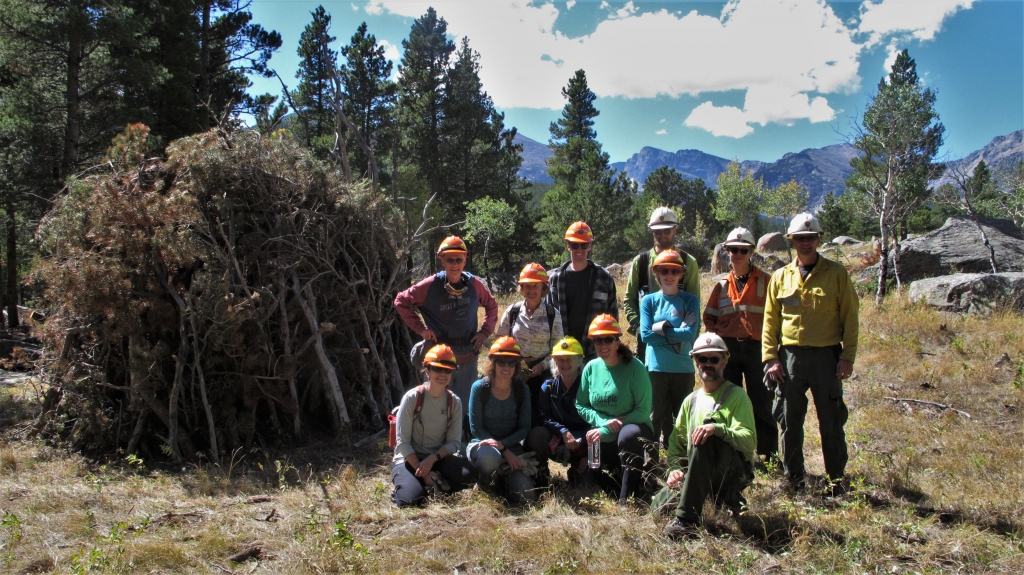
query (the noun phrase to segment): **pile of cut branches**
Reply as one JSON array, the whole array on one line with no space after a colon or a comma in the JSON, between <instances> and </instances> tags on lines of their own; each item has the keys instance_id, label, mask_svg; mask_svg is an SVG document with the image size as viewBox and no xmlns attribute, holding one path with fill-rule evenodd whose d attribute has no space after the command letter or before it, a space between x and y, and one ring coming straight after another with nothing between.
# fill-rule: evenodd
<instances>
[{"instance_id":1,"label":"pile of cut branches","mask_svg":"<svg viewBox=\"0 0 1024 575\"><path fill-rule=\"evenodd\" d=\"M147 158L145 126L135 125L116 139L105 164L75 179L40 225L39 238L47 257L36 265L35 278L44 283L50 307L43 334L47 349L43 365L51 385L36 430L71 442L78 449L168 455L177 460L207 457L217 461L236 448L329 434L347 441L356 429L380 429L387 413L417 376L407 356L412 344L408 329L398 320L391 303L399 288L409 283L403 260L412 242L395 231L402 223L395 207L368 185L346 183L338 172L304 152L285 134L262 136L252 131L212 131L172 143L167 158Z\"/></svg>"}]
</instances>

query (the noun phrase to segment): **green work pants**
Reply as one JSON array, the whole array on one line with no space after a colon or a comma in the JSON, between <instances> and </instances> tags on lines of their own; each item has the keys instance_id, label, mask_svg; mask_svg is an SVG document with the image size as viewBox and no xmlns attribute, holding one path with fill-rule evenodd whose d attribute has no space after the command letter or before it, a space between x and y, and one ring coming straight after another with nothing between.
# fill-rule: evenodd
<instances>
[{"instance_id":1,"label":"green work pants","mask_svg":"<svg viewBox=\"0 0 1024 575\"><path fill-rule=\"evenodd\" d=\"M753 470L751 464L743 455L722 439L714 436L709 438L702 445L690 447L682 488L678 490L666 487L651 501L655 512L664 511L674 505L676 516L688 523L696 523L700 521L705 500L711 495L715 501L735 508L741 500L740 495L741 491L753 482Z\"/></svg>"}]
</instances>

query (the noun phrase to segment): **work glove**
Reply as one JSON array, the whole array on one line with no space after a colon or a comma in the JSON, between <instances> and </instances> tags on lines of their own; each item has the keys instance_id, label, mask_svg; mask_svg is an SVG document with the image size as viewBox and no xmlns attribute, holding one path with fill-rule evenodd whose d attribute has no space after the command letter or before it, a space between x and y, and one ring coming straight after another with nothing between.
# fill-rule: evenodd
<instances>
[{"instance_id":1,"label":"work glove","mask_svg":"<svg viewBox=\"0 0 1024 575\"><path fill-rule=\"evenodd\" d=\"M667 321L660 321L653 324L652 329L653 332L658 335L665 336L665 331L672 328L671 324Z\"/></svg>"},{"instance_id":2,"label":"work glove","mask_svg":"<svg viewBox=\"0 0 1024 575\"><path fill-rule=\"evenodd\" d=\"M695 313L691 311L686 314L683 318L683 324L688 327L692 326L697 322L697 317Z\"/></svg>"},{"instance_id":3,"label":"work glove","mask_svg":"<svg viewBox=\"0 0 1024 575\"><path fill-rule=\"evenodd\" d=\"M433 485L426 486L427 491L433 494L447 493L451 491L451 487L448 481L441 476L438 472L435 471L430 474L433 480Z\"/></svg>"},{"instance_id":4,"label":"work glove","mask_svg":"<svg viewBox=\"0 0 1024 575\"><path fill-rule=\"evenodd\" d=\"M535 458L535 452L530 451L517 456L522 466L520 470L523 474L529 477L535 477L538 472L538 464ZM499 468L503 475L510 473L511 469L507 462L503 462Z\"/></svg>"}]
</instances>

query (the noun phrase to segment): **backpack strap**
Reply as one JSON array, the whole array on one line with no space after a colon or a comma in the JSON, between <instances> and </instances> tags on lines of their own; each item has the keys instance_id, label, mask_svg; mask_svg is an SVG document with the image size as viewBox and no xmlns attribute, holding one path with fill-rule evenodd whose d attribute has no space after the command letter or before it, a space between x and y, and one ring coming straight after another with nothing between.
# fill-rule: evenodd
<instances>
[{"instance_id":1,"label":"backpack strap","mask_svg":"<svg viewBox=\"0 0 1024 575\"><path fill-rule=\"evenodd\" d=\"M729 384L724 390L719 402L714 405L712 409L708 414L709 415L718 411L726 402L734 390L737 386L727 381L725 383ZM695 394L690 406L689 421L691 423L695 421L697 408L696 394Z\"/></svg>"},{"instance_id":2,"label":"backpack strap","mask_svg":"<svg viewBox=\"0 0 1024 575\"><path fill-rule=\"evenodd\" d=\"M549 301L545 300L545 307L549 328L549 342L553 331L553 326L555 317L555 312L554 308Z\"/></svg>"},{"instance_id":3,"label":"backpack strap","mask_svg":"<svg viewBox=\"0 0 1024 575\"><path fill-rule=\"evenodd\" d=\"M510 336L514 328L514 327L523 306L524 306L524 302L518 302L511 305L508 312L509 316L509 332Z\"/></svg>"},{"instance_id":4,"label":"backpack strap","mask_svg":"<svg viewBox=\"0 0 1024 575\"><path fill-rule=\"evenodd\" d=\"M641 253L636 260L636 265L639 265L639 281L640 279L639 291L645 294L650 293L649 269L650 261L650 250Z\"/></svg>"},{"instance_id":5,"label":"backpack strap","mask_svg":"<svg viewBox=\"0 0 1024 575\"><path fill-rule=\"evenodd\" d=\"M523 396L518 389L519 385L526 385L513 380L511 387L513 397L515 398L516 403L517 417L520 412L525 398ZM483 387L487 388L488 392L482 396L483 409L484 407L484 410L492 395L490 388L491 379L486 376L481 380Z\"/></svg>"},{"instance_id":6,"label":"backpack strap","mask_svg":"<svg viewBox=\"0 0 1024 575\"><path fill-rule=\"evenodd\" d=\"M420 416L424 399L424 394L426 390L426 383L416 387L416 398L414 410L414 420L421 417ZM454 408L455 395L451 390L446 388L447 398L447 404L445 413L447 421L446 423L450 423Z\"/></svg>"}]
</instances>

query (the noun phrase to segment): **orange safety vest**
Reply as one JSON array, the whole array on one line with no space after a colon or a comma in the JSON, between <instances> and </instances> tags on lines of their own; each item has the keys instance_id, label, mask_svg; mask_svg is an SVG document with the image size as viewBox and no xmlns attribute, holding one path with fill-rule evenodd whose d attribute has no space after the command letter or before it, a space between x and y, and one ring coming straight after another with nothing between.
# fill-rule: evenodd
<instances>
[{"instance_id":1,"label":"orange safety vest","mask_svg":"<svg viewBox=\"0 0 1024 575\"><path fill-rule=\"evenodd\" d=\"M721 337L728 338L761 340L766 299L766 288L769 277L759 269L753 266L741 294L738 290L734 273L730 272L728 277L718 282L712 290L702 317L706 331L715 333Z\"/></svg>"}]
</instances>

